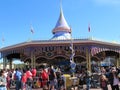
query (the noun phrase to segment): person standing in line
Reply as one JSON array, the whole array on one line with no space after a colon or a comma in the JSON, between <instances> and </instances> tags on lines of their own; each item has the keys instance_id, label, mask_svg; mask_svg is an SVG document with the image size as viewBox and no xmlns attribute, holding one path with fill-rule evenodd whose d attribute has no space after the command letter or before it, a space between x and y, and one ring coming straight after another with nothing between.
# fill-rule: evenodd
<instances>
[{"instance_id":1,"label":"person standing in line","mask_svg":"<svg viewBox=\"0 0 120 90\"><path fill-rule=\"evenodd\" d=\"M6 84L7 90L10 90L10 81L11 79L9 75L8 74L6 79L7 81L7 86Z\"/></svg>"},{"instance_id":2,"label":"person standing in line","mask_svg":"<svg viewBox=\"0 0 120 90\"><path fill-rule=\"evenodd\" d=\"M57 80L56 72L54 70L53 66L50 66L49 71L49 79L50 83L49 88L51 90L56 90L55 87Z\"/></svg>"},{"instance_id":3,"label":"person standing in line","mask_svg":"<svg viewBox=\"0 0 120 90\"><path fill-rule=\"evenodd\" d=\"M16 84L15 89L18 90L22 89L21 88L21 78L22 74L18 69L17 67L16 70L15 76Z\"/></svg>"},{"instance_id":4,"label":"person standing in line","mask_svg":"<svg viewBox=\"0 0 120 90\"><path fill-rule=\"evenodd\" d=\"M45 67L44 65L41 72L41 76L40 76L42 79L42 83L41 83L43 88L46 89L48 88L48 82L49 76L47 71L46 73Z\"/></svg>"},{"instance_id":5,"label":"person standing in line","mask_svg":"<svg viewBox=\"0 0 120 90\"><path fill-rule=\"evenodd\" d=\"M36 68L33 68L31 71L33 79L35 77L36 77L37 72Z\"/></svg>"},{"instance_id":6,"label":"person standing in line","mask_svg":"<svg viewBox=\"0 0 120 90\"><path fill-rule=\"evenodd\" d=\"M21 79L21 88L22 90L26 90L26 83L27 81L26 70L23 69L23 73Z\"/></svg>"},{"instance_id":7,"label":"person standing in line","mask_svg":"<svg viewBox=\"0 0 120 90\"><path fill-rule=\"evenodd\" d=\"M7 80L6 82L6 77L4 75L4 71L2 69L0 72L0 90L7 90L6 86Z\"/></svg>"},{"instance_id":8,"label":"person standing in line","mask_svg":"<svg viewBox=\"0 0 120 90\"><path fill-rule=\"evenodd\" d=\"M102 89L103 90L108 90L107 83L108 85L108 80L104 74L103 73L100 77L100 85Z\"/></svg>"},{"instance_id":9,"label":"person standing in line","mask_svg":"<svg viewBox=\"0 0 120 90\"><path fill-rule=\"evenodd\" d=\"M29 68L27 68L26 75L27 79L27 83L26 81L27 85L26 90L32 90L32 86L33 82L32 74Z\"/></svg>"},{"instance_id":10,"label":"person standing in line","mask_svg":"<svg viewBox=\"0 0 120 90\"><path fill-rule=\"evenodd\" d=\"M90 90L90 86L91 78L91 73L92 72L88 71L87 67L85 70L85 79L87 86L86 90Z\"/></svg>"},{"instance_id":11,"label":"person standing in line","mask_svg":"<svg viewBox=\"0 0 120 90\"><path fill-rule=\"evenodd\" d=\"M120 90L119 87L119 82L118 73L116 69L116 67L112 67L111 72L109 75L109 80L112 90Z\"/></svg>"}]
</instances>

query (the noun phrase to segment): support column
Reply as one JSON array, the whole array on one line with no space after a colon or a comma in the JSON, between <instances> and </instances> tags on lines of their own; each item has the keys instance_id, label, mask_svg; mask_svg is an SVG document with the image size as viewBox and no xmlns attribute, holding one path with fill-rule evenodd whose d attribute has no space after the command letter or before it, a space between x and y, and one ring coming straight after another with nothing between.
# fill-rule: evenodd
<instances>
[{"instance_id":1,"label":"support column","mask_svg":"<svg viewBox=\"0 0 120 90\"><path fill-rule=\"evenodd\" d=\"M98 61L98 66L101 66L101 60Z\"/></svg>"},{"instance_id":2,"label":"support column","mask_svg":"<svg viewBox=\"0 0 120 90\"><path fill-rule=\"evenodd\" d=\"M119 67L119 58L116 59L117 65L115 66Z\"/></svg>"},{"instance_id":3,"label":"support column","mask_svg":"<svg viewBox=\"0 0 120 90\"><path fill-rule=\"evenodd\" d=\"M7 65L7 58L5 57L3 57L3 69L6 69Z\"/></svg>"},{"instance_id":4,"label":"support column","mask_svg":"<svg viewBox=\"0 0 120 90\"><path fill-rule=\"evenodd\" d=\"M86 47L86 56L87 68L90 72L91 70L91 55L90 51L88 47Z\"/></svg>"},{"instance_id":5,"label":"support column","mask_svg":"<svg viewBox=\"0 0 120 90\"><path fill-rule=\"evenodd\" d=\"M120 55L119 53L118 63L118 67L120 67Z\"/></svg>"},{"instance_id":6,"label":"support column","mask_svg":"<svg viewBox=\"0 0 120 90\"><path fill-rule=\"evenodd\" d=\"M116 64L118 65L115 66L119 67L119 64L120 60L119 62L120 58L120 53L119 56L116 60Z\"/></svg>"},{"instance_id":7,"label":"support column","mask_svg":"<svg viewBox=\"0 0 120 90\"><path fill-rule=\"evenodd\" d=\"M33 68L36 68L36 58L34 54L33 59Z\"/></svg>"},{"instance_id":8,"label":"support column","mask_svg":"<svg viewBox=\"0 0 120 90\"><path fill-rule=\"evenodd\" d=\"M9 68L11 71L12 67L12 57L9 61Z\"/></svg>"},{"instance_id":9,"label":"support column","mask_svg":"<svg viewBox=\"0 0 120 90\"><path fill-rule=\"evenodd\" d=\"M34 61L33 52L31 52L31 64L30 65L32 69L34 65L33 66Z\"/></svg>"},{"instance_id":10,"label":"support column","mask_svg":"<svg viewBox=\"0 0 120 90\"><path fill-rule=\"evenodd\" d=\"M91 53L89 49L88 50L88 54L89 66L89 70L91 73Z\"/></svg>"},{"instance_id":11,"label":"support column","mask_svg":"<svg viewBox=\"0 0 120 90\"><path fill-rule=\"evenodd\" d=\"M31 52L31 68L34 68L36 63L35 58L35 56L33 52Z\"/></svg>"}]
</instances>

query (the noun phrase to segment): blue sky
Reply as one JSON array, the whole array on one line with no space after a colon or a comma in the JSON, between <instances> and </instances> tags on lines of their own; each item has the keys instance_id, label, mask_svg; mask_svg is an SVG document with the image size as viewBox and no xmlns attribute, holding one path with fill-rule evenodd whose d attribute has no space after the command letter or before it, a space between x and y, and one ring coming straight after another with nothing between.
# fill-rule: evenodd
<instances>
[{"instance_id":1,"label":"blue sky","mask_svg":"<svg viewBox=\"0 0 120 90\"><path fill-rule=\"evenodd\" d=\"M53 35L52 30L55 26L59 16L60 10L60 0L1 0L0 3L0 39L1 37L0 43L0 47L3 47L8 46L27 41L30 39L35 40L46 40L50 39ZM62 0L62 6L64 14L65 17L68 23L72 28L72 34L73 38L81 38L92 37L101 40L111 42L115 41L119 43L120 41L120 0ZM31 34L30 29L31 24L34 29L34 34ZM88 25L90 22L91 32L88 32ZM4 38L4 42L3 43L2 38Z\"/></svg>"}]
</instances>

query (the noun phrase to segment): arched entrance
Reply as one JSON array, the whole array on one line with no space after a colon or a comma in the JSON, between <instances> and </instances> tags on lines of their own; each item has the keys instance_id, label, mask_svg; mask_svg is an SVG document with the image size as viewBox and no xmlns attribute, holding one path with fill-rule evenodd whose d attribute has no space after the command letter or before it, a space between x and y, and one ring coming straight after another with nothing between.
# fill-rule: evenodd
<instances>
[{"instance_id":1,"label":"arched entrance","mask_svg":"<svg viewBox=\"0 0 120 90\"><path fill-rule=\"evenodd\" d=\"M15 63L14 65L13 61L20 61L21 63L20 54L21 53L10 53L12 54L8 54L6 57L5 61L3 62L5 65L5 69L8 64L9 67L6 68L10 68L9 69L15 68Z\"/></svg>"},{"instance_id":2,"label":"arched entrance","mask_svg":"<svg viewBox=\"0 0 120 90\"><path fill-rule=\"evenodd\" d=\"M70 60L63 56L58 56L54 57L52 61L53 61L53 64L52 65L56 66L60 68L61 68L62 72L67 72L65 73L69 72L70 68Z\"/></svg>"},{"instance_id":3,"label":"arched entrance","mask_svg":"<svg viewBox=\"0 0 120 90\"><path fill-rule=\"evenodd\" d=\"M36 68L42 67L40 66L44 65L48 65L50 61L44 57L39 57L35 60L36 64L36 66L35 64Z\"/></svg>"},{"instance_id":4,"label":"arched entrance","mask_svg":"<svg viewBox=\"0 0 120 90\"><path fill-rule=\"evenodd\" d=\"M113 66L119 66L120 65L119 62L120 64L119 57L119 53L114 51L106 50L108 51L103 51L98 53L95 55L91 57L91 68L92 72L98 72L99 71L99 67L107 67L115 65Z\"/></svg>"},{"instance_id":5,"label":"arched entrance","mask_svg":"<svg viewBox=\"0 0 120 90\"><path fill-rule=\"evenodd\" d=\"M74 58L75 64L76 62L76 67L77 71L81 71L88 66L85 65L87 64L86 59L84 56L80 55L79 56L75 56Z\"/></svg>"}]
</instances>

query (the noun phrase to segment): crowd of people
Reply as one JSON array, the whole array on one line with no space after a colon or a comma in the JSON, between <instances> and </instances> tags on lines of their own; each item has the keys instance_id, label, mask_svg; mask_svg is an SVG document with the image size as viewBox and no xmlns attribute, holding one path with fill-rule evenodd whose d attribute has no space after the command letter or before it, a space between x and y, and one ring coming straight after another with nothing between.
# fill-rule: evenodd
<instances>
[{"instance_id":1,"label":"crowd of people","mask_svg":"<svg viewBox=\"0 0 120 90\"><path fill-rule=\"evenodd\" d=\"M11 88L11 87L15 86L15 90L32 90L32 88L43 88L45 90L64 90L65 88L65 82L64 84L65 79L62 72L61 73L60 69L54 69L53 66L52 66L45 68L45 66L42 66L42 67L38 69L34 68L25 68L23 69L17 68L14 70L15 69L9 70L1 70L0 73L0 90L10 90Z\"/></svg>"},{"instance_id":2,"label":"crowd of people","mask_svg":"<svg viewBox=\"0 0 120 90\"><path fill-rule=\"evenodd\" d=\"M106 68L102 68L102 73L100 77L100 85L103 90L108 90L108 85L107 87L108 83L109 83L112 89L113 90L120 90L119 88L120 80L120 68L118 68L114 66L112 67L109 68L109 67L105 69Z\"/></svg>"},{"instance_id":3,"label":"crowd of people","mask_svg":"<svg viewBox=\"0 0 120 90\"><path fill-rule=\"evenodd\" d=\"M42 67L38 69L34 68L26 68L22 69L18 68L10 70L0 70L0 90L10 90L11 88L11 87L15 86L15 90L32 90L32 88L43 88L43 90L68 90L65 85L65 77L61 69L59 68L55 68L52 66L47 67L43 66ZM108 87L108 83L111 86L112 90L119 90L120 71L120 68L114 67L116 66L112 66L110 67L100 67L100 72L95 74L99 76L100 77L97 77L99 83L99 87L103 89L101 90L109 90ZM74 76L78 78L79 80L79 85L86 85L86 89L84 90L90 90L90 86L91 88L94 83L94 85L98 82L94 82L93 77L95 73L91 73L87 68L83 68L82 70L79 70L74 73ZM75 89L78 90L80 89Z\"/></svg>"},{"instance_id":4,"label":"crowd of people","mask_svg":"<svg viewBox=\"0 0 120 90\"><path fill-rule=\"evenodd\" d=\"M87 70L88 69L83 69L82 72L81 71L79 77L80 81L80 85L86 85L86 89L84 90L90 90L90 86L91 88L93 86L97 88L97 84L98 82L98 86L103 90L109 90L108 85L110 85L111 90L120 90L119 88L120 80L120 68L118 68L114 66L110 66L108 67L100 67L100 69L99 73L92 73ZM97 79L94 78L95 76L96 78Z\"/></svg>"}]
</instances>

